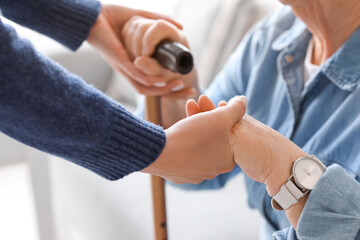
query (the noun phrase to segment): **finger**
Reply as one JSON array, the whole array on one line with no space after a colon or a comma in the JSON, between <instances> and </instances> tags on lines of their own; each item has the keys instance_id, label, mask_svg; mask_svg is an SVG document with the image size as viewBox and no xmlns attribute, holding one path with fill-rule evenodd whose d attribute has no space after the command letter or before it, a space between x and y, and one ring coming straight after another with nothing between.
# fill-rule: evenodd
<instances>
[{"instance_id":1,"label":"finger","mask_svg":"<svg viewBox=\"0 0 360 240\"><path fill-rule=\"evenodd\" d=\"M222 102L221 100L218 104L218 107L223 107L227 105L227 102L222 100Z\"/></svg>"},{"instance_id":2,"label":"finger","mask_svg":"<svg viewBox=\"0 0 360 240\"><path fill-rule=\"evenodd\" d=\"M142 46L142 37L145 33L147 29L146 27L149 27L149 24L146 24L147 21L151 21L138 16L134 16L131 18L125 23L123 28L121 37L123 44L128 52L129 56L133 59L137 56L139 56L141 52Z\"/></svg>"},{"instance_id":3,"label":"finger","mask_svg":"<svg viewBox=\"0 0 360 240\"><path fill-rule=\"evenodd\" d=\"M162 19L169 22L174 25L179 29L182 30L183 28L183 26L179 23L173 19L163 14L154 13L146 11L141 11L140 15L147 18L154 19Z\"/></svg>"},{"instance_id":4,"label":"finger","mask_svg":"<svg viewBox=\"0 0 360 240\"><path fill-rule=\"evenodd\" d=\"M231 120L233 124L239 120L242 119L246 111L246 108L248 104L248 99L244 96L237 96L233 98L229 101L229 102L225 108L230 112L230 120Z\"/></svg>"},{"instance_id":5,"label":"finger","mask_svg":"<svg viewBox=\"0 0 360 240\"><path fill-rule=\"evenodd\" d=\"M135 59L134 64L136 68L140 70L147 75L152 76L160 76L164 79L168 79L172 78L179 77L179 75L174 73L160 65L156 59L146 56L140 56Z\"/></svg>"},{"instance_id":6,"label":"finger","mask_svg":"<svg viewBox=\"0 0 360 240\"><path fill-rule=\"evenodd\" d=\"M141 94L151 96L166 96L174 92L171 90L179 88L179 86L183 86L183 81L178 79L169 81L164 87L146 86L143 85L137 82L136 80L130 79L130 81L131 85L135 88L138 93Z\"/></svg>"},{"instance_id":7,"label":"finger","mask_svg":"<svg viewBox=\"0 0 360 240\"><path fill-rule=\"evenodd\" d=\"M156 84L160 84L160 85L166 82L164 78L153 76L148 76L136 68L129 58L125 59L127 60L120 60L117 65L124 74L129 78L135 80L140 84L144 86L153 86Z\"/></svg>"},{"instance_id":8,"label":"finger","mask_svg":"<svg viewBox=\"0 0 360 240\"><path fill-rule=\"evenodd\" d=\"M136 29L134 24L135 18L136 17L133 17L127 22L125 24L122 31L123 46L128 50L131 49L132 45L132 35L134 34L135 30ZM128 53L129 57L133 58L134 56L129 50Z\"/></svg>"},{"instance_id":9,"label":"finger","mask_svg":"<svg viewBox=\"0 0 360 240\"><path fill-rule=\"evenodd\" d=\"M148 23L140 22L136 24L136 28L132 36L132 48L131 50L135 57L140 56L142 51L143 46L142 45L142 41L145 34L150 25L150 23Z\"/></svg>"},{"instance_id":10,"label":"finger","mask_svg":"<svg viewBox=\"0 0 360 240\"><path fill-rule=\"evenodd\" d=\"M186 115L187 117L200 113L200 109L198 105L194 99L189 99L186 104Z\"/></svg>"},{"instance_id":11,"label":"finger","mask_svg":"<svg viewBox=\"0 0 360 240\"><path fill-rule=\"evenodd\" d=\"M150 56L153 54L156 47L160 42L166 39L171 39L175 41L181 41L182 36L181 35L176 27L170 23L163 20L157 20L147 31L144 36L143 40L143 44L142 55Z\"/></svg>"},{"instance_id":12,"label":"finger","mask_svg":"<svg viewBox=\"0 0 360 240\"><path fill-rule=\"evenodd\" d=\"M202 112L210 111L216 108L216 107L210 99L205 95L201 95L199 98L198 103L201 113Z\"/></svg>"}]
</instances>

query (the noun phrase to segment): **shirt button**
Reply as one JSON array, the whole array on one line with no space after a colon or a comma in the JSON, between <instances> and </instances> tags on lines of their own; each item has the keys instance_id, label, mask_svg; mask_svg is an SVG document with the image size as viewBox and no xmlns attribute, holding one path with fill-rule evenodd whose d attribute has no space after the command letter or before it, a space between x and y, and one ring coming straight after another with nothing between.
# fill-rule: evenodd
<instances>
[{"instance_id":1,"label":"shirt button","mask_svg":"<svg viewBox=\"0 0 360 240\"><path fill-rule=\"evenodd\" d=\"M292 63L293 61L293 56L289 54L285 56L285 59L287 63Z\"/></svg>"}]
</instances>

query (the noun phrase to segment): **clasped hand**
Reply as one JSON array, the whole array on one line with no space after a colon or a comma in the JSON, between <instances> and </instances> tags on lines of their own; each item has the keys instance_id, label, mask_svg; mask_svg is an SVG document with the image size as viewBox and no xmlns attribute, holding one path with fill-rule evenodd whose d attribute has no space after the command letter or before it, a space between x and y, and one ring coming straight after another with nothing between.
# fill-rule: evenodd
<instances>
[{"instance_id":1,"label":"clasped hand","mask_svg":"<svg viewBox=\"0 0 360 240\"><path fill-rule=\"evenodd\" d=\"M285 183L287 179L291 174L291 169L293 162L297 159L306 155L306 153L292 142L273 129L263 124L245 113L242 119L234 124L231 131L231 138L230 143L234 153L234 160L244 173L254 180L266 184L269 195L274 196L279 190L281 185ZM208 97L203 95L199 99L198 103L193 100L189 100L186 105L187 116L192 116L200 113L214 110L215 106ZM227 106L226 102L223 101L219 103L219 108Z\"/></svg>"}]
</instances>

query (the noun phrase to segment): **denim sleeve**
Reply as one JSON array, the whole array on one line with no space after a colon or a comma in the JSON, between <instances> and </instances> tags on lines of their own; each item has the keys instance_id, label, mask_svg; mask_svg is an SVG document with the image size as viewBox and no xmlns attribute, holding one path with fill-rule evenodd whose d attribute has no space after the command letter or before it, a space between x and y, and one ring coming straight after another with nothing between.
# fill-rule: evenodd
<instances>
[{"instance_id":1,"label":"denim sleeve","mask_svg":"<svg viewBox=\"0 0 360 240\"><path fill-rule=\"evenodd\" d=\"M87 37L99 14L101 5L100 2L93 0L0 0L0 9L3 16L19 24L46 35L73 50L77 49Z\"/></svg>"},{"instance_id":2,"label":"denim sleeve","mask_svg":"<svg viewBox=\"0 0 360 240\"><path fill-rule=\"evenodd\" d=\"M360 184L346 173L339 165L334 164L328 167L324 175L317 184L315 188L311 193L300 217L298 224L297 234L294 229L290 228L277 232L273 235L275 239L325 239L340 239L344 240L351 239L360 239Z\"/></svg>"}]
</instances>

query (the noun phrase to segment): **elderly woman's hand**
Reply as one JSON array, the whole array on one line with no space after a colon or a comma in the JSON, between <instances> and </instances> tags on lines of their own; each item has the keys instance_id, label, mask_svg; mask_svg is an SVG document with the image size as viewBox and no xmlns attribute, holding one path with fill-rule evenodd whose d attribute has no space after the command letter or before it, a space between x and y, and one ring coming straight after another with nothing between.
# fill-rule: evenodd
<instances>
[{"instance_id":1,"label":"elderly woman's hand","mask_svg":"<svg viewBox=\"0 0 360 240\"><path fill-rule=\"evenodd\" d=\"M194 96L198 90L198 86L195 69L190 73L186 75L175 73L161 66L155 59L151 57L154 52L157 45L164 40L172 40L180 43L188 47L188 42L182 31L170 22L160 19L155 20L138 16L135 16L126 23L122 31L122 37L126 48L130 55L131 60L133 61L136 68L144 74L150 77L154 77L162 79L165 84L162 86L147 85L134 81L130 81L139 93L147 95L156 95L183 99Z\"/></svg>"}]
</instances>

